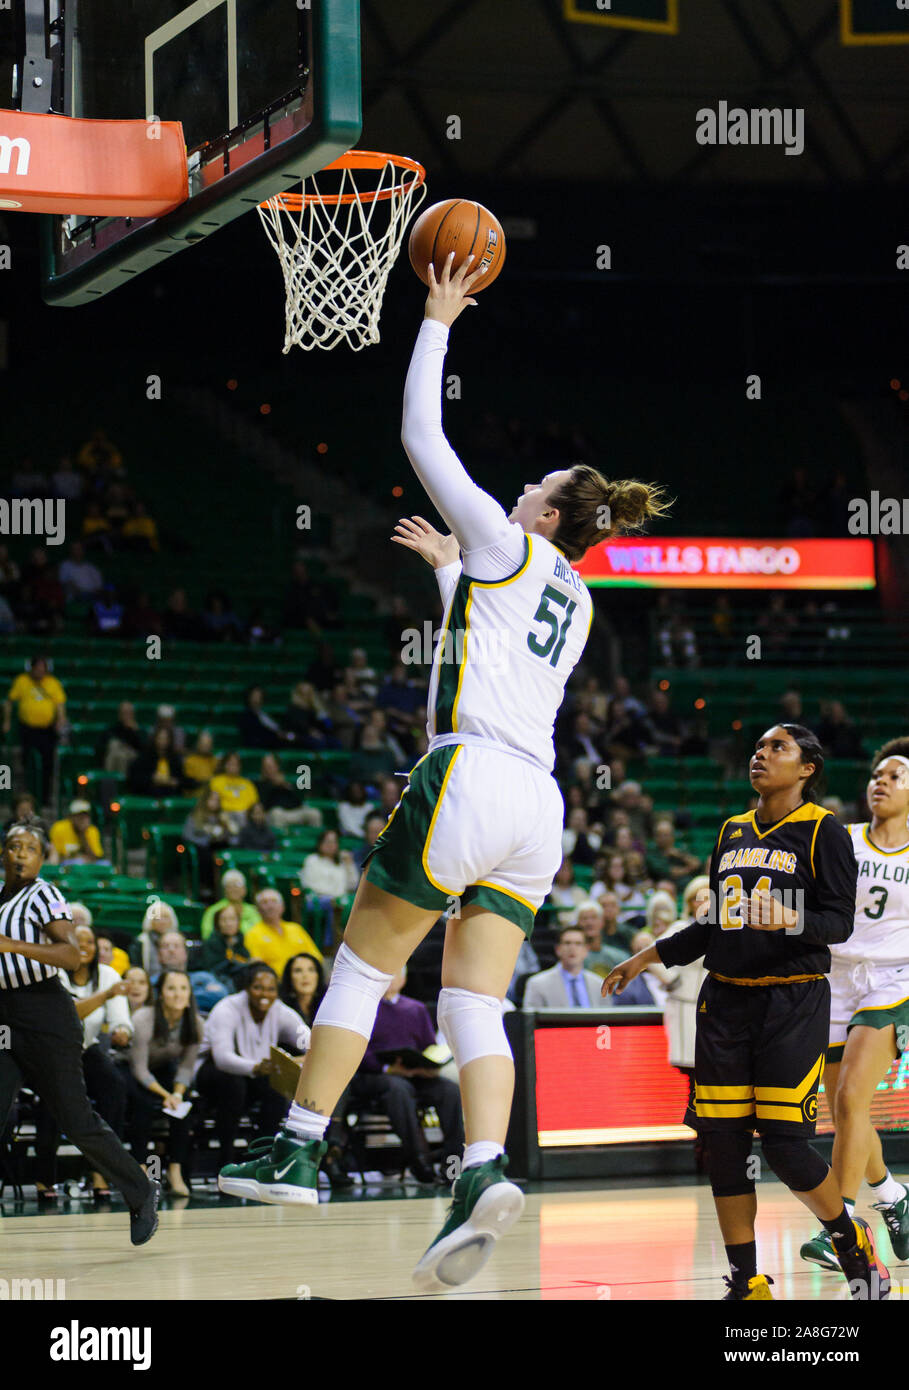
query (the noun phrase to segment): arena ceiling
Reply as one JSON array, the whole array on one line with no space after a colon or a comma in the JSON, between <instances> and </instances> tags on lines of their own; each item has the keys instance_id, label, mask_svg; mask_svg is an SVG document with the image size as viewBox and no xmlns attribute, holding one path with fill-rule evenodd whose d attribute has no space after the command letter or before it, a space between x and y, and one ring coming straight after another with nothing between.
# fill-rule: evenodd
<instances>
[{"instance_id":1,"label":"arena ceiling","mask_svg":"<svg viewBox=\"0 0 909 1390\"><path fill-rule=\"evenodd\" d=\"M571 22L564 15L565 0L362 0L364 75L364 147L384 147L422 159L438 174L470 174L507 180L583 180L637 183L825 185L829 187L897 183L909 174L909 102L906 95L909 45L847 45L841 41L839 0L679 0L678 33L670 34ZM695 137L697 110L723 102L744 107L804 109L804 151L791 158L777 145L699 145ZM451 115L460 118L460 138L449 138Z\"/></svg>"}]
</instances>

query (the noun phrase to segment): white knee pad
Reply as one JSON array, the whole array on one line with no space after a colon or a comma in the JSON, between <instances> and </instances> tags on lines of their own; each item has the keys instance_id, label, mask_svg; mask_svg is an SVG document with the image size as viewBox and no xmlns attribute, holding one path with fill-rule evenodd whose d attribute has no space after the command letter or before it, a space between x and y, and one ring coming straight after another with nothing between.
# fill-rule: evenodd
<instances>
[{"instance_id":1,"label":"white knee pad","mask_svg":"<svg viewBox=\"0 0 909 1390\"><path fill-rule=\"evenodd\" d=\"M503 1025L503 1002L497 998L458 988L444 988L440 991L437 1013L439 1027L449 1046L458 1070L477 1058L488 1056L504 1056L512 1060L513 1056Z\"/></svg>"},{"instance_id":2,"label":"white knee pad","mask_svg":"<svg viewBox=\"0 0 909 1390\"><path fill-rule=\"evenodd\" d=\"M357 1032L369 1040L373 1031L379 1002L387 990L393 976L382 972L364 962L343 942L337 953L328 988L314 1020L313 1026L332 1026Z\"/></svg>"}]
</instances>

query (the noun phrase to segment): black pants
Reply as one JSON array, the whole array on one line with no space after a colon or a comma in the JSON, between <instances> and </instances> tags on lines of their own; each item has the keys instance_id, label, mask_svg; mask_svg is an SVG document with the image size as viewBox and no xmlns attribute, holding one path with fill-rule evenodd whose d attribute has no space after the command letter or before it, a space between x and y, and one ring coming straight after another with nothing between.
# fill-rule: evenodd
<instances>
[{"instance_id":1,"label":"black pants","mask_svg":"<svg viewBox=\"0 0 909 1390\"><path fill-rule=\"evenodd\" d=\"M10 1027L10 1048L0 1050L0 1129L4 1126L19 1089L24 1085L35 1091L46 1106L58 1127L88 1160L92 1168L102 1173L121 1191L131 1210L140 1206L148 1195L148 1177L120 1142L113 1130L93 1111L87 1095L83 1066L82 1027L71 996L55 978L40 983L0 992L0 1026Z\"/></svg>"},{"instance_id":2,"label":"black pants","mask_svg":"<svg viewBox=\"0 0 909 1390\"><path fill-rule=\"evenodd\" d=\"M258 1101L260 1106L256 1137L271 1136L278 1129L287 1113L290 1103L270 1086L267 1077L238 1075L218 1070L210 1057L205 1060L195 1080L195 1089L215 1108L215 1131L221 1151L221 1167L233 1161L233 1151L236 1135L242 1116Z\"/></svg>"},{"instance_id":3,"label":"black pants","mask_svg":"<svg viewBox=\"0 0 909 1390\"><path fill-rule=\"evenodd\" d=\"M162 1105L162 1098L131 1076L131 1103L130 1144L133 1154L144 1165L152 1127L156 1118L162 1116L168 1117L169 1131L166 1157L168 1162L185 1166L190 1156L192 1133L193 1111L180 1120L168 1115ZM172 1062L151 1070L154 1077L169 1092L173 1091L177 1068L176 1063Z\"/></svg>"},{"instance_id":4,"label":"black pants","mask_svg":"<svg viewBox=\"0 0 909 1390\"><path fill-rule=\"evenodd\" d=\"M354 1104L378 1104L385 1110L394 1131L401 1140L405 1165L415 1159L421 1158L426 1161L427 1152L425 1140L417 1113L417 1105L434 1106L439 1116L446 1156L461 1156L464 1140L462 1113L459 1088L455 1083L445 1078L408 1078L386 1074L357 1073L351 1082L350 1097Z\"/></svg>"},{"instance_id":5,"label":"black pants","mask_svg":"<svg viewBox=\"0 0 909 1390\"><path fill-rule=\"evenodd\" d=\"M97 1042L82 1052L82 1068L86 1092L97 1113L107 1123L118 1138L123 1138L128 1096L128 1084L124 1068L117 1065ZM58 1126L46 1103L40 1100L36 1120L36 1179L47 1186L55 1185L57 1178L56 1154L60 1137Z\"/></svg>"},{"instance_id":6,"label":"black pants","mask_svg":"<svg viewBox=\"0 0 909 1390\"><path fill-rule=\"evenodd\" d=\"M46 728L35 728L21 722L19 726L21 751L27 787L39 800L39 806L50 805L57 733L53 725Z\"/></svg>"}]
</instances>

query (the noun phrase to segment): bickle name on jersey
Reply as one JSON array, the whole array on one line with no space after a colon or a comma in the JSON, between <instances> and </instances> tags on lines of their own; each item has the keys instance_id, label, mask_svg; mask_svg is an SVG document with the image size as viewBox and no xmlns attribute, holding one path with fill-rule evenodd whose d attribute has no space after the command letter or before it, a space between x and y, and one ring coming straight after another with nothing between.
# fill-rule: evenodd
<instances>
[{"instance_id":1,"label":"bickle name on jersey","mask_svg":"<svg viewBox=\"0 0 909 1390\"><path fill-rule=\"evenodd\" d=\"M555 578L560 579L569 584L574 588L579 591L583 588L583 582L577 572L572 568L568 562L557 554L553 572Z\"/></svg>"}]
</instances>

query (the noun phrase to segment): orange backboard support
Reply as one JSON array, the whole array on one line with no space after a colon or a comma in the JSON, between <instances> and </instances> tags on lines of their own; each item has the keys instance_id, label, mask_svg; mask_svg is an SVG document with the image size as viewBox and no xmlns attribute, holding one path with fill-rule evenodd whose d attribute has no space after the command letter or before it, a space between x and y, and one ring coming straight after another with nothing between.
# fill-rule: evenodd
<instances>
[{"instance_id":1,"label":"orange backboard support","mask_svg":"<svg viewBox=\"0 0 909 1390\"><path fill-rule=\"evenodd\" d=\"M168 121L78 119L62 115L0 110L0 206L3 210L119 217L156 217L177 208L188 196L188 169L182 124Z\"/></svg>"}]
</instances>

